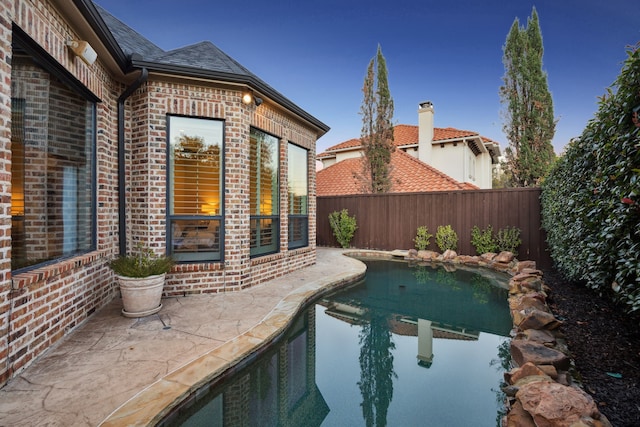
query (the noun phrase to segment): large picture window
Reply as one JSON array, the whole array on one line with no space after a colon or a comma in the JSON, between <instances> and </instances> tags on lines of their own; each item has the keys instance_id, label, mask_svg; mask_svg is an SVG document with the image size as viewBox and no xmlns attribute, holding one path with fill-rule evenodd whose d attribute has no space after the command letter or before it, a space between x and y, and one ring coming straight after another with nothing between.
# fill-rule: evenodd
<instances>
[{"instance_id":1,"label":"large picture window","mask_svg":"<svg viewBox=\"0 0 640 427\"><path fill-rule=\"evenodd\" d=\"M82 92L81 85L53 65L50 57L33 56L33 47L20 34L14 33L14 39L11 75L11 148L12 162L11 166L12 270L21 270L87 252L95 249L95 99Z\"/></svg>"},{"instance_id":2,"label":"large picture window","mask_svg":"<svg viewBox=\"0 0 640 427\"><path fill-rule=\"evenodd\" d=\"M220 120L175 116L168 116L169 184L168 210L169 214L168 227L168 242L171 254L177 261L217 261L222 259L223 249L223 183L224 123Z\"/></svg>"},{"instance_id":3,"label":"large picture window","mask_svg":"<svg viewBox=\"0 0 640 427\"><path fill-rule=\"evenodd\" d=\"M251 129L250 140L250 255L254 256L277 252L279 243L279 183L278 150L279 146L277 138L256 129Z\"/></svg>"},{"instance_id":4,"label":"large picture window","mask_svg":"<svg viewBox=\"0 0 640 427\"><path fill-rule=\"evenodd\" d=\"M288 227L289 249L303 247L308 245L308 151L303 148L289 142L288 148Z\"/></svg>"}]
</instances>

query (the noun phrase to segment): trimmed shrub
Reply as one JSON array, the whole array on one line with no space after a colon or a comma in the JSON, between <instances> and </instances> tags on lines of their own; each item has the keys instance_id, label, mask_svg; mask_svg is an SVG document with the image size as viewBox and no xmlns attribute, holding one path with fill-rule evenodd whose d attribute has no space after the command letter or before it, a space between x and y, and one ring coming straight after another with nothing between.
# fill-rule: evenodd
<instances>
[{"instance_id":1,"label":"trimmed shrub","mask_svg":"<svg viewBox=\"0 0 640 427\"><path fill-rule=\"evenodd\" d=\"M441 252L445 252L447 250L457 250L457 246L458 238L457 234L450 225L445 226L438 226L436 234L436 245L440 248Z\"/></svg>"},{"instance_id":2,"label":"trimmed shrub","mask_svg":"<svg viewBox=\"0 0 640 427\"><path fill-rule=\"evenodd\" d=\"M350 217L347 209L343 209L341 212L335 211L328 215L331 228L336 239L342 248L348 248L357 228L356 220L355 216Z\"/></svg>"},{"instance_id":3,"label":"trimmed shrub","mask_svg":"<svg viewBox=\"0 0 640 427\"><path fill-rule=\"evenodd\" d=\"M590 120L580 137L571 141L566 150L542 185L542 224L547 233L548 246L557 269L568 279L582 281L588 286L627 304L628 311L640 310L640 226L640 131L636 109L640 104L640 43L630 51L621 72L613 85L599 101L599 108L594 118Z\"/></svg>"},{"instance_id":4,"label":"trimmed shrub","mask_svg":"<svg viewBox=\"0 0 640 427\"><path fill-rule=\"evenodd\" d=\"M516 257L518 254L517 249L522 242L520 238L521 229L515 227L507 228L500 229L497 234L495 239L497 248L497 251L507 251L512 252Z\"/></svg>"},{"instance_id":5,"label":"trimmed shrub","mask_svg":"<svg viewBox=\"0 0 640 427\"><path fill-rule=\"evenodd\" d=\"M477 254L480 255L487 253L492 253L497 251L498 247L495 239L493 235L493 230L491 224L484 229L482 231L479 227L475 226L472 228L471 237L471 244L475 249Z\"/></svg>"},{"instance_id":6,"label":"trimmed shrub","mask_svg":"<svg viewBox=\"0 0 640 427\"><path fill-rule=\"evenodd\" d=\"M415 248L418 250L426 250L430 244L430 239L434 236L428 232L428 226L420 226L417 230L416 236L413 240L415 244Z\"/></svg>"}]
</instances>

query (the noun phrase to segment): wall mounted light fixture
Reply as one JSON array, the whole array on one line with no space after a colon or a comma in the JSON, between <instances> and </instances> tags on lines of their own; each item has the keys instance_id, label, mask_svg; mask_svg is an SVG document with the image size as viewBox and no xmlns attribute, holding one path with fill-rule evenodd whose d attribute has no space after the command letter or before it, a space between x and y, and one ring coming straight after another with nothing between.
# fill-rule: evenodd
<instances>
[{"instance_id":1,"label":"wall mounted light fixture","mask_svg":"<svg viewBox=\"0 0 640 427\"><path fill-rule=\"evenodd\" d=\"M251 104L253 102L256 106L260 106L263 102L263 99L259 97L254 95L251 91L248 90L243 93L242 100L242 102L247 105Z\"/></svg>"},{"instance_id":2,"label":"wall mounted light fixture","mask_svg":"<svg viewBox=\"0 0 640 427\"><path fill-rule=\"evenodd\" d=\"M76 55L81 59L88 65L92 65L97 58L97 54L94 49L90 46L88 42L81 40L70 40L65 43L73 52Z\"/></svg>"}]
</instances>

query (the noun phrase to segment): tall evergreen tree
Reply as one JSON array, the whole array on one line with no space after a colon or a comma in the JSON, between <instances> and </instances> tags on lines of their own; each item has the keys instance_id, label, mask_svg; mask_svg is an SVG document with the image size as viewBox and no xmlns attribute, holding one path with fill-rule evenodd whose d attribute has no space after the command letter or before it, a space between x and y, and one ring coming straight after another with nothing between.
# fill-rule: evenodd
<instances>
[{"instance_id":1,"label":"tall evergreen tree","mask_svg":"<svg viewBox=\"0 0 640 427\"><path fill-rule=\"evenodd\" d=\"M552 98L548 88L546 72L542 69L543 45L537 12L534 6L531 15L528 19L526 28L521 27L517 18L512 25L503 48L503 61L505 68L504 83L500 90L501 102L507 106L504 111L505 121L503 128L510 145L505 151L507 162L507 171L511 185L521 187L540 185L541 180L549 171L555 160L555 154L551 141L555 133L555 124Z\"/></svg>"},{"instance_id":2,"label":"tall evergreen tree","mask_svg":"<svg viewBox=\"0 0 640 427\"><path fill-rule=\"evenodd\" d=\"M368 66L363 87L363 102L361 108L361 113L363 122L361 134L361 142L365 156L364 169L363 190L367 192L378 193L388 192L392 185L390 164L391 154L395 149L393 141L393 126L392 122L394 107L388 84L388 74L385 59L378 45L377 54L371 60Z\"/></svg>"}]
</instances>

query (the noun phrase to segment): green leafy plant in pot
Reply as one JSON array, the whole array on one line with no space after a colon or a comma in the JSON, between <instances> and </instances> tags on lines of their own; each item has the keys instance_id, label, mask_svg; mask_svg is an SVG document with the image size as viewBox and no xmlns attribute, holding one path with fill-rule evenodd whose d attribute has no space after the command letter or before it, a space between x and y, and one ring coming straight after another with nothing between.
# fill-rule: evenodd
<instances>
[{"instance_id":1,"label":"green leafy plant in pot","mask_svg":"<svg viewBox=\"0 0 640 427\"><path fill-rule=\"evenodd\" d=\"M174 265L174 260L168 256L157 256L151 249L139 246L135 252L129 255L119 257L111 261L109 265L116 275L119 283L123 304L122 314L127 317L142 317L157 313L162 308L161 299L166 275Z\"/></svg>"}]
</instances>

